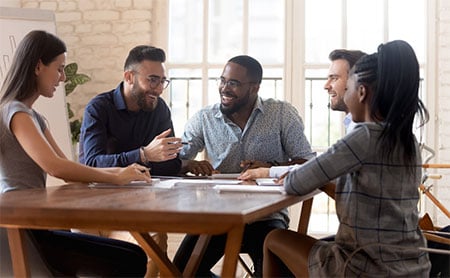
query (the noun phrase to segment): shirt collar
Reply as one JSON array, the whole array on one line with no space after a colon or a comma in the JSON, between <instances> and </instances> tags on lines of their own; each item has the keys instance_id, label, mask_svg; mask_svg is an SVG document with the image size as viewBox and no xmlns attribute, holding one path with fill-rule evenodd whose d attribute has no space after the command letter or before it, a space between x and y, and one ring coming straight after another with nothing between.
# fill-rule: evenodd
<instances>
[{"instance_id":1,"label":"shirt collar","mask_svg":"<svg viewBox=\"0 0 450 278\"><path fill-rule=\"evenodd\" d=\"M123 81L122 81L113 92L113 97L116 109L119 110L125 110L127 109L124 97L122 93L123 89Z\"/></svg>"}]
</instances>

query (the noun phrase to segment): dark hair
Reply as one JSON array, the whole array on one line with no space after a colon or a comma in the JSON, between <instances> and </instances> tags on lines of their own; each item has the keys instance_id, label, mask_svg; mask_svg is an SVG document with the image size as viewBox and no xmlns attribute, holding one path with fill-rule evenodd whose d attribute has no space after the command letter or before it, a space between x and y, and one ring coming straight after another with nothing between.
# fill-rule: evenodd
<instances>
[{"instance_id":1,"label":"dark hair","mask_svg":"<svg viewBox=\"0 0 450 278\"><path fill-rule=\"evenodd\" d=\"M359 59L367 54L364 52L357 50L336 49L332 51L329 55L329 57L330 61L334 61L337 60L342 59L347 61L349 65L349 71Z\"/></svg>"},{"instance_id":2,"label":"dark hair","mask_svg":"<svg viewBox=\"0 0 450 278\"><path fill-rule=\"evenodd\" d=\"M413 49L407 42L401 40L398 40L379 45L377 53L362 57L355 65L352 70L357 76L358 83L368 86L373 93L370 103L371 114L372 118L385 122L385 126L383 130L379 141L384 155L391 159L392 151L397 145L401 144L404 149L404 157L407 165L413 166L416 162L415 138L413 132L413 124L416 114L419 113L421 126L428 121L429 115L427 110L419 97L419 91L420 79L419 64Z\"/></svg>"},{"instance_id":3,"label":"dark hair","mask_svg":"<svg viewBox=\"0 0 450 278\"><path fill-rule=\"evenodd\" d=\"M247 69L247 74L251 81L260 84L262 80L263 69L262 68L261 64L255 59L247 55L240 55L232 58L227 62L232 62L240 65Z\"/></svg>"},{"instance_id":4,"label":"dark hair","mask_svg":"<svg viewBox=\"0 0 450 278\"><path fill-rule=\"evenodd\" d=\"M164 50L152 46L146 45L139 45L130 50L130 51L124 65L124 70L128 70L133 69L133 67L145 60L154 61L164 63L166 59L166 56Z\"/></svg>"},{"instance_id":5,"label":"dark hair","mask_svg":"<svg viewBox=\"0 0 450 278\"><path fill-rule=\"evenodd\" d=\"M37 64L41 61L45 65L47 65L54 61L56 57L66 52L67 51L65 43L60 39L54 35L45 31L35 30L28 33L20 42L14 54L11 66L7 73L1 89L1 93L2 97L0 103L4 103L14 99L21 101L28 98L31 95L37 91L37 84L35 72Z\"/></svg>"}]
</instances>

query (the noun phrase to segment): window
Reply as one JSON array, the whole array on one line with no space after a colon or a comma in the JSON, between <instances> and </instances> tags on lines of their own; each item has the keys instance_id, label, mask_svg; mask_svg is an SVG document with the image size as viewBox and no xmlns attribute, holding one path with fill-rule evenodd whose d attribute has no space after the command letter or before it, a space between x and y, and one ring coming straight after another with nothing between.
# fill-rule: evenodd
<instances>
[{"instance_id":1,"label":"window","mask_svg":"<svg viewBox=\"0 0 450 278\"><path fill-rule=\"evenodd\" d=\"M186 120L202 107L219 101L218 91L215 80L222 73L223 67L230 58L242 54L248 54L260 61L264 69L264 78L260 91L260 96L284 99L284 89L282 85L284 61L284 26L285 0L230 0L226 1L196 0L177 0L169 2L168 61L167 60L168 75L172 81L166 97L171 105L176 133L181 136Z\"/></svg>"},{"instance_id":2,"label":"window","mask_svg":"<svg viewBox=\"0 0 450 278\"><path fill-rule=\"evenodd\" d=\"M226 61L235 55L248 54L259 60L263 64L265 78L261 86L260 95L264 97L272 97L289 101L297 108L305 123L305 133L314 149L320 152L341 137L344 133L342 112L331 111L328 106L328 96L323 88L329 65L328 54L335 48L357 49L370 53L374 52L380 43L396 39L407 40L415 50L422 68L422 73L426 74L427 18L427 0L307 0L303 1L289 0L229 0L225 1L207 0L171 0L168 7L169 15L167 75L173 80L165 98L170 102L177 136L182 135L185 121L202 107L219 101L218 92L214 79L220 75ZM334 205L326 196L322 200L315 198L315 205L310 229L317 233L327 233L335 229L337 221L333 217ZM422 83L423 97L426 102L426 78ZM316 224L313 219L320 219Z\"/></svg>"}]
</instances>

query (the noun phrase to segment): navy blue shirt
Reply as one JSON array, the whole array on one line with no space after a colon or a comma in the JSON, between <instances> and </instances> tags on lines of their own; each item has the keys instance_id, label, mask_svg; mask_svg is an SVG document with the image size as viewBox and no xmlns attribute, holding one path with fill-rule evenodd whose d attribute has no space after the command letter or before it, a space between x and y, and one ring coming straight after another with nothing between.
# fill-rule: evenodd
<instances>
[{"instance_id":1,"label":"navy blue shirt","mask_svg":"<svg viewBox=\"0 0 450 278\"><path fill-rule=\"evenodd\" d=\"M158 103L154 111L149 112L141 110L137 112L129 111L126 106L122 93L123 83L120 83L116 89L111 91L100 94L93 98L88 104L85 109L81 130L80 138L79 157L80 162L93 167L122 167L127 166L133 163L138 163L142 164L140 157L140 152L139 147L148 145L157 135L171 127L173 136L173 125L169 108L162 98L158 98ZM182 161L178 158L163 162L149 162L146 166L151 167L151 175L175 175L179 173Z\"/></svg>"}]
</instances>

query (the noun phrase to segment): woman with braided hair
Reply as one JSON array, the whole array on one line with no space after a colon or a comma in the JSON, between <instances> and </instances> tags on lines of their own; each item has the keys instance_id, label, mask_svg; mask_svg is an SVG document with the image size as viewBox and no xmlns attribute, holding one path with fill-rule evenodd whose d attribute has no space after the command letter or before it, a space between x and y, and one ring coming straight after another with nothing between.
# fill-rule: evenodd
<instances>
[{"instance_id":1,"label":"woman with braided hair","mask_svg":"<svg viewBox=\"0 0 450 278\"><path fill-rule=\"evenodd\" d=\"M349 75L344 100L357 125L353 131L337 142L324 153L289 173L284 180L284 186L288 194L304 195L332 180L336 179L335 199L337 215L340 223L334 242L320 241L308 236L285 230L274 230L266 237L264 251L264 276L271 277L287 276L336 277L349 276L378 277L428 277L430 269L428 254L418 248L426 246L426 241L418 226L418 212L417 205L419 198L418 188L421 176L421 159L417 141L413 133L413 121L418 114L423 125L428 119L428 112L419 98L419 65L412 47L404 41L397 40L380 45L376 53L362 57L355 65Z\"/></svg>"}]
</instances>

